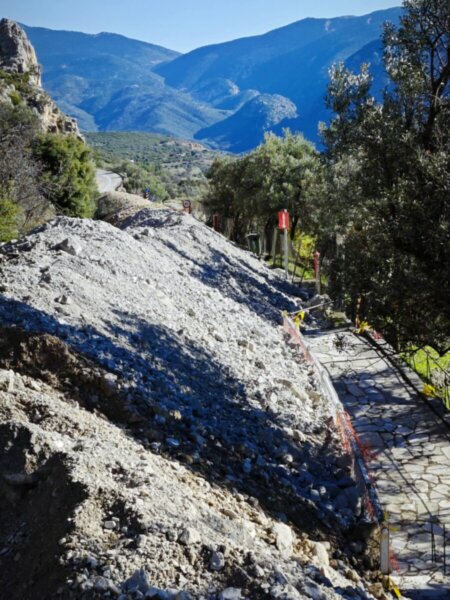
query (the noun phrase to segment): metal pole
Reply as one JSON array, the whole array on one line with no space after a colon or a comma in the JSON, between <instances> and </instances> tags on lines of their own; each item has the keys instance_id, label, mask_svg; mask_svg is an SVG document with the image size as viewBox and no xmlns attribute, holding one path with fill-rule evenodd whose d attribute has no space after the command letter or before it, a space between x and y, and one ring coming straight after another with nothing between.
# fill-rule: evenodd
<instances>
[{"instance_id":1,"label":"metal pole","mask_svg":"<svg viewBox=\"0 0 450 600\"><path fill-rule=\"evenodd\" d=\"M380 552L380 569L383 574L389 575L391 571L390 566L390 547L389 530L389 526L387 522L384 522L381 527Z\"/></svg>"},{"instance_id":2,"label":"metal pole","mask_svg":"<svg viewBox=\"0 0 450 600\"><path fill-rule=\"evenodd\" d=\"M286 276L286 280L290 279L289 278L289 258L288 237L288 231L286 228L284 231L284 259Z\"/></svg>"},{"instance_id":3,"label":"metal pole","mask_svg":"<svg viewBox=\"0 0 450 600\"><path fill-rule=\"evenodd\" d=\"M297 254L295 257L295 261L293 273L291 282L294 283L295 275L297 270L298 262L299 262L302 245L302 241L300 237L299 247L298 248Z\"/></svg>"},{"instance_id":4,"label":"metal pole","mask_svg":"<svg viewBox=\"0 0 450 600\"><path fill-rule=\"evenodd\" d=\"M276 250L278 235L278 229L275 229L274 232L272 243L272 252L273 266L276 267Z\"/></svg>"},{"instance_id":5,"label":"metal pole","mask_svg":"<svg viewBox=\"0 0 450 600\"><path fill-rule=\"evenodd\" d=\"M432 562L436 563L437 561L436 550L435 541L434 528L434 524L435 523L431 522L431 554L431 558Z\"/></svg>"},{"instance_id":6,"label":"metal pole","mask_svg":"<svg viewBox=\"0 0 450 600\"><path fill-rule=\"evenodd\" d=\"M446 566L446 527L444 523L443 526L443 559L444 577L447 573Z\"/></svg>"}]
</instances>

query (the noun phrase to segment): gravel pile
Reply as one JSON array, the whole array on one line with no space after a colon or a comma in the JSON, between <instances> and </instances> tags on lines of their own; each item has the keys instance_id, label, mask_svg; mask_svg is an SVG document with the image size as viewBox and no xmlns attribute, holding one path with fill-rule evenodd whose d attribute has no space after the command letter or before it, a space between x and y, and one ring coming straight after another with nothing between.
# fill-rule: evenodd
<instances>
[{"instance_id":1,"label":"gravel pile","mask_svg":"<svg viewBox=\"0 0 450 600\"><path fill-rule=\"evenodd\" d=\"M20 241L0 247L0 499L0 585L8 598L164 598L168 599L303 598L359 598L384 597L377 583L364 582L353 567L371 569L370 557L365 554L360 500L331 423L331 409L321 396L314 373L282 336L281 309L293 310L300 304L294 290L257 260L189 216L167 211L144 210L122 221L120 229L101 222L59 218Z\"/></svg>"}]
</instances>

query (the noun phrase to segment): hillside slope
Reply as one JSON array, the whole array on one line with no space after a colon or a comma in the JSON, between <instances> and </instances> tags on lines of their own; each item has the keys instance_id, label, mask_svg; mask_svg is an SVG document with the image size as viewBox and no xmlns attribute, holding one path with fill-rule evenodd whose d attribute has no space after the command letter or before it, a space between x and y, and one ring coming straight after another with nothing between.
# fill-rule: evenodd
<instances>
[{"instance_id":1,"label":"hillside slope","mask_svg":"<svg viewBox=\"0 0 450 600\"><path fill-rule=\"evenodd\" d=\"M198 129L223 118L223 113L195 100L187 94L166 86L162 77L152 72L154 66L178 56L175 51L110 33L91 35L77 32L59 31L23 25L37 53L38 59L43 65L43 82L45 87L65 110L76 116L82 129L92 131L99 129L108 130L144 130L189 137Z\"/></svg>"},{"instance_id":2,"label":"hillside slope","mask_svg":"<svg viewBox=\"0 0 450 600\"><path fill-rule=\"evenodd\" d=\"M197 97L198 91L212 81L232 81L241 91L252 90L267 94L277 94L288 97L297 107L301 117L289 123L291 129L303 131L310 140L317 141L317 123L328 118L323 101L328 81L328 70L333 63L341 61L358 70L363 62L375 63L375 88L381 88L384 82L384 69L380 68L379 42L383 23L387 21L397 22L401 12L401 8L393 8L358 17L342 17L331 19L305 19L263 35L200 48L156 67L156 72L162 74L169 85L188 91ZM220 135L216 141L220 144Z\"/></svg>"},{"instance_id":3,"label":"hillside slope","mask_svg":"<svg viewBox=\"0 0 450 600\"><path fill-rule=\"evenodd\" d=\"M309 74L311 68L315 74L335 60L345 60L369 42L379 38L382 24L387 20L397 21L402 9L393 8L358 17L341 17L330 19L304 19L261 35L203 47L190 52L166 63L156 66L155 71L163 75L170 86L190 90L200 83L219 78L229 79L242 88L252 87L265 92L287 95L295 100L306 83L313 83L309 77L305 82L303 73Z\"/></svg>"},{"instance_id":4,"label":"hillside slope","mask_svg":"<svg viewBox=\"0 0 450 600\"><path fill-rule=\"evenodd\" d=\"M272 96L272 105L281 95L296 106L299 116L291 118L281 126L289 125L294 131L301 131L314 142L318 139L317 125L319 121L329 119L323 100L328 80L328 69L335 61L345 61L357 70L362 62L375 62L376 87L381 88L384 82L384 70L380 63L379 46L382 25L386 20L397 21L402 9L393 8L358 17L342 17L330 19L305 19L261 35L203 47L182 56L163 48L111 34L88 35L71 32L60 32L31 27L26 28L44 66L44 84L64 109L78 118L84 130L133 130L159 132L186 138L205 137L217 148L253 148L262 138L264 127L253 123L245 117L251 114L257 95ZM271 108L261 121L271 120ZM272 123L273 130L279 132L279 123Z\"/></svg>"},{"instance_id":5,"label":"hillside slope","mask_svg":"<svg viewBox=\"0 0 450 600\"><path fill-rule=\"evenodd\" d=\"M295 349L286 345L279 322L281 309L292 310L297 303L290 288L256 259L185 214L146 210L121 223L121 231L105 223L59 218L18 242L0 248L0 326L0 427L1 589L12 600L39 598L105 598L127 592L130 598L152 597L169 600L207 599L318 598L336 600L351 597L369 600L369 584L349 564L371 567L370 556L363 554L367 525L361 524L361 502L331 424L331 408L318 391L317 378Z\"/></svg>"},{"instance_id":6,"label":"hillside slope","mask_svg":"<svg viewBox=\"0 0 450 600\"><path fill-rule=\"evenodd\" d=\"M294 119L297 115L296 105L287 98L277 95L261 94L249 101L230 117L196 133L195 138L221 149L237 153L245 152L252 149L264 141L264 134L277 128L282 128L284 124L287 124L287 120Z\"/></svg>"}]
</instances>

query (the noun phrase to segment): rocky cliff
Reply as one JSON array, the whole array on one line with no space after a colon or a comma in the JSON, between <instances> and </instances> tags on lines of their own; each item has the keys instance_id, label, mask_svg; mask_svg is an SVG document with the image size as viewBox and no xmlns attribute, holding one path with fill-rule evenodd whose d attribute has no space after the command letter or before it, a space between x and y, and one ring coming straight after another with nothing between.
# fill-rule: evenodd
<instances>
[{"instance_id":1,"label":"rocky cliff","mask_svg":"<svg viewBox=\"0 0 450 600\"><path fill-rule=\"evenodd\" d=\"M0 101L7 102L13 105L25 104L37 114L43 131L58 133L73 133L80 136L76 120L64 114L41 86L41 79L42 69L38 62L35 51L22 28L13 21L5 18L0 21Z\"/></svg>"}]
</instances>

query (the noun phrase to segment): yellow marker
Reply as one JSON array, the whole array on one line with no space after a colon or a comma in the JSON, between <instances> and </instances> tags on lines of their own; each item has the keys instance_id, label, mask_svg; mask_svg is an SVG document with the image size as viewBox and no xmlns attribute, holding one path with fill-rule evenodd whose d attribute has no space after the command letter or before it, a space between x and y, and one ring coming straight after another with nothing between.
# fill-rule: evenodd
<instances>
[{"instance_id":1,"label":"yellow marker","mask_svg":"<svg viewBox=\"0 0 450 600\"><path fill-rule=\"evenodd\" d=\"M300 328L304 321L305 317L305 311L299 311L295 316L293 320L298 329L300 329Z\"/></svg>"},{"instance_id":2,"label":"yellow marker","mask_svg":"<svg viewBox=\"0 0 450 600\"><path fill-rule=\"evenodd\" d=\"M365 332L366 331L371 330L371 327L367 321L359 321L358 319L358 326L357 331L356 329L357 334L361 334Z\"/></svg>"},{"instance_id":3,"label":"yellow marker","mask_svg":"<svg viewBox=\"0 0 450 600\"><path fill-rule=\"evenodd\" d=\"M389 578L389 591L392 591L397 598L401 598L403 597L400 591L395 585L391 578Z\"/></svg>"},{"instance_id":4,"label":"yellow marker","mask_svg":"<svg viewBox=\"0 0 450 600\"><path fill-rule=\"evenodd\" d=\"M432 398L436 397L436 389L434 386L429 384L425 384L423 388L423 393L427 396Z\"/></svg>"}]
</instances>

